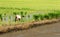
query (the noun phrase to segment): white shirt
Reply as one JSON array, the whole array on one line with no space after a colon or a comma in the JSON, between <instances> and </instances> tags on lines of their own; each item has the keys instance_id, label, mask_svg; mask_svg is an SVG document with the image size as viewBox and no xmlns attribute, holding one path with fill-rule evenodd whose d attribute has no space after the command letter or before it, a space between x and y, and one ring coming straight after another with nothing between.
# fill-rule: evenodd
<instances>
[{"instance_id":1,"label":"white shirt","mask_svg":"<svg viewBox=\"0 0 60 37\"><path fill-rule=\"evenodd\" d=\"M21 15L16 15L16 17L21 19Z\"/></svg>"}]
</instances>

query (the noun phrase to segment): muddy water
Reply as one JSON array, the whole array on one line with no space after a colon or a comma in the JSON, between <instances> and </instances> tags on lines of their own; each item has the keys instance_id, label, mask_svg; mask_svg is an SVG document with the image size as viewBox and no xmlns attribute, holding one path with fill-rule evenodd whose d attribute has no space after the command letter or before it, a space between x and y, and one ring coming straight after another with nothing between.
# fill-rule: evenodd
<instances>
[{"instance_id":1,"label":"muddy water","mask_svg":"<svg viewBox=\"0 0 60 37\"><path fill-rule=\"evenodd\" d=\"M41 26L35 27L31 29L20 31L15 32L11 32L3 34L0 35L0 37L60 37L60 22L57 23L53 24L52 24Z\"/></svg>"}]
</instances>

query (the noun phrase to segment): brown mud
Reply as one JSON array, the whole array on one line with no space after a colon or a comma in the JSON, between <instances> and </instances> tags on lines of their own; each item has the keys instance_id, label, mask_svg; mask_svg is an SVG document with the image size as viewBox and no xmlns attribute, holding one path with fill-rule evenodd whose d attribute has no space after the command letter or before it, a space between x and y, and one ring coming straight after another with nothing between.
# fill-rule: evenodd
<instances>
[{"instance_id":1,"label":"brown mud","mask_svg":"<svg viewBox=\"0 0 60 37\"><path fill-rule=\"evenodd\" d=\"M13 26L0 26L0 33L10 32L13 31L24 30L34 27L38 26L41 25L39 26L44 25L54 23L59 22L60 20L60 19L50 19L52 20L48 20L36 21L30 22L19 24L17 24Z\"/></svg>"}]
</instances>

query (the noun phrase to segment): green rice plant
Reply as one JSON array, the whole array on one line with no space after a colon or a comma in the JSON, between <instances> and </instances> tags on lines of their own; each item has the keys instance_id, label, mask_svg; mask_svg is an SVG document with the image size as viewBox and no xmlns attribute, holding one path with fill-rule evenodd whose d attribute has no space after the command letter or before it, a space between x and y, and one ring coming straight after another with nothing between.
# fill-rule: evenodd
<instances>
[{"instance_id":1,"label":"green rice plant","mask_svg":"<svg viewBox=\"0 0 60 37\"><path fill-rule=\"evenodd\" d=\"M27 15L27 12L23 13L26 15Z\"/></svg>"},{"instance_id":2,"label":"green rice plant","mask_svg":"<svg viewBox=\"0 0 60 37\"><path fill-rule=\"evenodd\" d=\"M49 19L49 15L47 14L45 14L44 17L45 19Z\"/></svg>"},{"instance_id":3,"label":"green rice plant","mask_svg":"<svg viewBox=\"0 0 60 37\"><path fill-rule=\"evenodd\" d=\"M41 14L39 14L39 16L40 20L44 20L44 16Z\"/></svg>"},{"instance_id":4,"label":"green rice plant","mask_svg":"<svg viewBox=\"0 0 60 37\"><path fill-rule=\"evenodd\" d=\"M48 14L50 18L51 19L55 18L55 14L53 13L48 13Z\"/></svg>"},{"instance_id":5,"label":"green rice plant","mask_svg":"<svg viewBox=\"0 0 60 37\"><path fill-rule=\"evenodd\" d=\"M60 11L59 10L55 11L57 13L55 13L57 18L60 18Z\"/></svg>"},{"instance_id":6,"label":"green rice plant","mask_svg":"<svg viewBox=\"0 0 60 37\"><path fill-rule=\"evenodd\" d=\"M60 13L58 12L54 12L56 13L48 13L48 14L51 19L54 18L59 18L60 17Z\"/></svg>"},{"instance_id":7,"label":"green rice plant","mask_svg":"<svg viewBox=\"0 0 60 37\"><path fill-rule=\"evenodd\" d=\"M24 15L23 11L22 10L21 13L20 11L22 18Z\"/></svg>"},{"instance_id":8,"label":"green rice plant","mask_svg":"<svg viewBox=\"0 0 60 37\"><path fill-rule=\"evenodd\" d=\"M14 15L20 14L17 12L13 12L13 16Z\"/></svg>"},{"instance_id":9,"label":"green rice plant","mask_svg":"<svg viewBox=\"0 0 60 37\"><path fill-rule=\"evenodd\" d=\"M39 15L33 15L34 20L37 21L39 20Z\"/></svg>"},{"instance_id":10,"label":"green rice plant","mask_svg":"<svg viewBox=\"0 0 60 37\"><path fill-rule=\"evenodd\" d=\"M55 13L55 18L59 18L60 16L60 14L59 13Z\"/></svg>"},{"instance_id":11,"label":"green rice plant","mask_svg":"<svg viewBox=\"0 0 60 37\"><path fill-rule=\"evenodd\" d=\"M0 18L2 22L2 14L0 14Z\"/></svg>"},{"instance_id":12,"label":"green rice plant","mask_svg":"<svg viewBox=\"0 0 60 37\"><path fill-rule=\"evenodd\" d=\"M27 14L27 12L25 12L21 11L20 13L22 17L25 17Z\"/></svg>"},{"instance_id":13,"label":"green rice plant","mask_svg":"<svg viewBox=\"0 0 60 37\"><path fill-rule=\"evenodd\" d=\"M13 11L13 15L16 15L18 13L14 12Z\"/></svg>"}]
</instances>

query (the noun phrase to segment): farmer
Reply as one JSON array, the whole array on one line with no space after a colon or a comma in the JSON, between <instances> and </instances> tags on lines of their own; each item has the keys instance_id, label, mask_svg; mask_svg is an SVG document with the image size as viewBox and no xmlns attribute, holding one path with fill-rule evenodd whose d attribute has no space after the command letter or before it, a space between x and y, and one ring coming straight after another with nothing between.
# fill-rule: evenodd
<instances>
[{"instance_id":1,"label":"farmer","mask_svg":"<svg viewBox=\"0 0 60 37\"><path fill-rule=\"evenodd\" d=\"M21 15L16 15L15 17L15 21L20 21L21 17Z\"/></svg>"}]
</instances>

